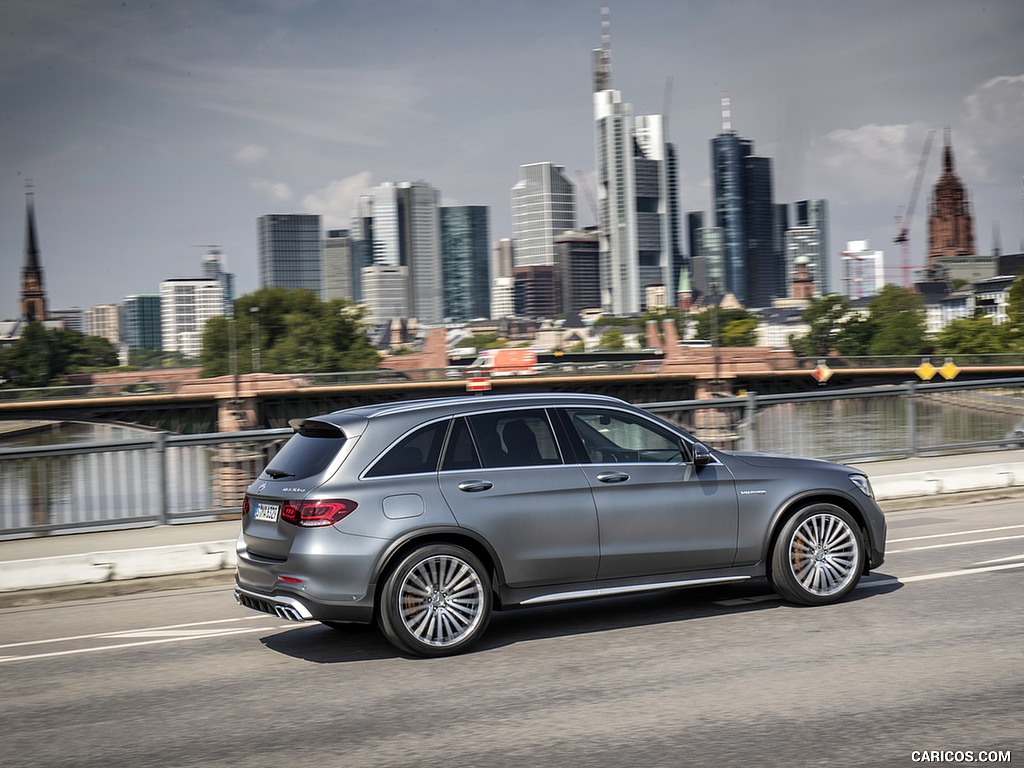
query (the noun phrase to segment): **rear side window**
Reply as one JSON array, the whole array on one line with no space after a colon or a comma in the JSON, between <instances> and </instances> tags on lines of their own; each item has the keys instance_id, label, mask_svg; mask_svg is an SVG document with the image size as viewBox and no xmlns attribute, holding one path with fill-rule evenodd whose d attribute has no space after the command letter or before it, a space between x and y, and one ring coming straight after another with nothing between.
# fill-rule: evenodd
<instances>
[{"instance_id":1,"label":"rear side window","mask_svg":"<svg viewBox=\"0 0 1024 768\"><path fill-rule=\"evenodd\" d=\"M423 427L405 437L383 455L366 473L366 477L375 477L433 472L437 471L439 458L449 424L448 420Z\"/></svg>"},{"instance_id":2,"label":"rear side window","mask_svg":"<svg viewBox=\"0 0 1024 768\"><path fill-rule=\"evenodd\" d=\"M341 429L331 424L307 419L285 444L264 470L264 475L274 479L311 477L323 471L344 445L346 438Z\"/></svg>"},{"instance_id":3,"label":"rear side window","mask_svg":"<svg viewBox=\"0 0 1024 768\"><path fill-rule=\"evenodd\" d=\"M518 410L505 412L481 414L469 417L476 444L485 467L529 466L562 463L561 456L545 410Z\"/></svg>"}]
</instances>

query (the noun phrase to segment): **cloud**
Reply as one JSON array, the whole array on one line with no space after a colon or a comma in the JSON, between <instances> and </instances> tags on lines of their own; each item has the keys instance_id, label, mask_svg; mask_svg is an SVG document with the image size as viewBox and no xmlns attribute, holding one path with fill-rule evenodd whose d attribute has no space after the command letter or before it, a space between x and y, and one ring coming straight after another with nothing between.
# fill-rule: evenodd
<instances>
[{"instance_id":1,"label":"cloud","mask_svg":"<svg viewBox=\"0 0 1024 768\"><path fill-rule=\"evenodd\" d=\"M260 164L267 156L269 151L267 147L256 144L247 144L238 150L235 156L235 161L242 165L254 166Z\"/></svg>"},{"instance_id":2,"label":"cloud","mask_svg":"<svg viewBox=\"0 0 1024 768\"><path fill-rule=\"evenodd\" d=\"M980 182L1011 184L1021 174L1021 164L1006 163L1006 158L1021 155L1021 132L1024 125L1024 74L1014 76L1002 76L993 78L973 89L964 99L966 115L964 127L968 142L959 142L954 139L958 164L963 164L967 174L975 177Z\"/></svg>"},{"instance_id":3,"label":"cloud","mask_svg":"<svg viewBox=\"0 0 1024 768\"><path fill-rule=\"evenodd\" d=\"M811 140L808 178L817 179L831 187L829 193L836 198L850 201L873 202L889 198L906 204L918 167L923 146L929 131L928 127L918 123L889 125L867 124L856 128L835 130Z\"/></svg>"},{"instance_id":4,"label":"cloud","mask_svg":"<svg viewBox=\"0 0 1024 768\"><path fill-rule=\"evenodd\" d=\"M268 180L259 179L250 183L250 188L263 193L270 199L276 201L289 201L292 197L292 190L286 183L280 182L272 182Z\"/></svg>"},{"instance_id":5,"label":"cloud","mask_svg":"<svg viewBox=\"0 0 1024 768\"><path fill-rule=\"evenodd\" d=\"M306 212L321 215L324 228L335 228L346 227L350 225L357 198L370 192L372 175L369 171L363 171L345 178L332 181L318 191L304 197L302 202Z\"/></svg>"}]
</instances>

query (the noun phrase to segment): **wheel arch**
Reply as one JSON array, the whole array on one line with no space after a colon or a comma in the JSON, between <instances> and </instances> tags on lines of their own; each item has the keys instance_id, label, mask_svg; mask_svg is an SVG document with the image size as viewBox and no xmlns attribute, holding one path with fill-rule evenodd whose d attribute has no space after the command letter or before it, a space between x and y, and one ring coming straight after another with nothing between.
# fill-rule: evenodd
<instances>
[{"instance_id":1,"label":"wheel arch","mask_svg":"<svg viewBox=\"0 0 1024 768\"><path fill-rule=\"evenodd\" d=\"M503 572L496 554L484 540L463 529L438 528L415 531L393 543L383 554L378 565L375 569L375 579L373 587L375 616L380 611L381 592L389 576L406 555L419 548L435 544L448 544L462 547L477 557L488 571L494 610L501 610L499 585L504 582Z\"/></svg>"},{"instance_id":2,"label":"wheel arch","mask_svg":"<svg viewBox=\"0 0 1024 768\"><path fill-rule=\"evenodd\" d=\"M815 504L822 503L833 504L848 513L856 523L860 531L865 554L862 574L868 574L870 558L866 556L872 543L870 531L864 514L860 507L848 497L832 492L820 491L807 493L789 500L780 510L771 523L770 534L766 539L762 555L767 577L772 580L771 556L782 530L786 523L804 509Z\"/></svg>"}]
</instances>

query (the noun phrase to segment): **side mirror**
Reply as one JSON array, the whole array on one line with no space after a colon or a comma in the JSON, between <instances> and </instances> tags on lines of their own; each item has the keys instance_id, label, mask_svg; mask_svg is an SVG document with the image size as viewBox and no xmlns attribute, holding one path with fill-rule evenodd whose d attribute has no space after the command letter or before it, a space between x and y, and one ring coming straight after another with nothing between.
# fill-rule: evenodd
<instances>
[{"instance_id":1,"label":"side mirror","mask_svg":"<svg viewBox=\"0 0 1024 768\"><path fill-rule=\"evenodd\" d=\"M700 442L695 442L692 447L693 455L693 464L697 470L707 465L711 462L712 456L710 449L704 444Z\"/></svg>"}]
</instances>

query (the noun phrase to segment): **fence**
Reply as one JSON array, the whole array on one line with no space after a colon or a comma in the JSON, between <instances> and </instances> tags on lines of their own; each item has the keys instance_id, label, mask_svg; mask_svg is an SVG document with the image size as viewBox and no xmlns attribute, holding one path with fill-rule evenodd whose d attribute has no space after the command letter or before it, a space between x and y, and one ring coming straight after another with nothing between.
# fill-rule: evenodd
<instances>
[{"instance_id":1,"label":"fence","mask_svg":"<svg viewBox=\"0 0 1024 768\"><path fill-rule=\"evenodd\" d=\"M180 436L156 432L152 438L0 450L0 538L62 530L106 528L215 519L226 515L237 516L245 488L262 470L293 431L288 428L267 431Z\"/></svg>"},{"instance_id":2,"label":"fence","mask_svg":"<svg viewBox=\"0 0 1024 768\"><path fill-rule=\"evenodd\" d=\"M57 531L183 522L237 515L244 490L276 453L291 429L181 436L156 433L153 438L0 450L0 538ZM756 395L708 400L642 404L646 409L672 421L715 448L740 449L841 460L879 458L1024 446L1024 378L959 383L947 382L777 395Z\"/></svg>"}]
</instances>

